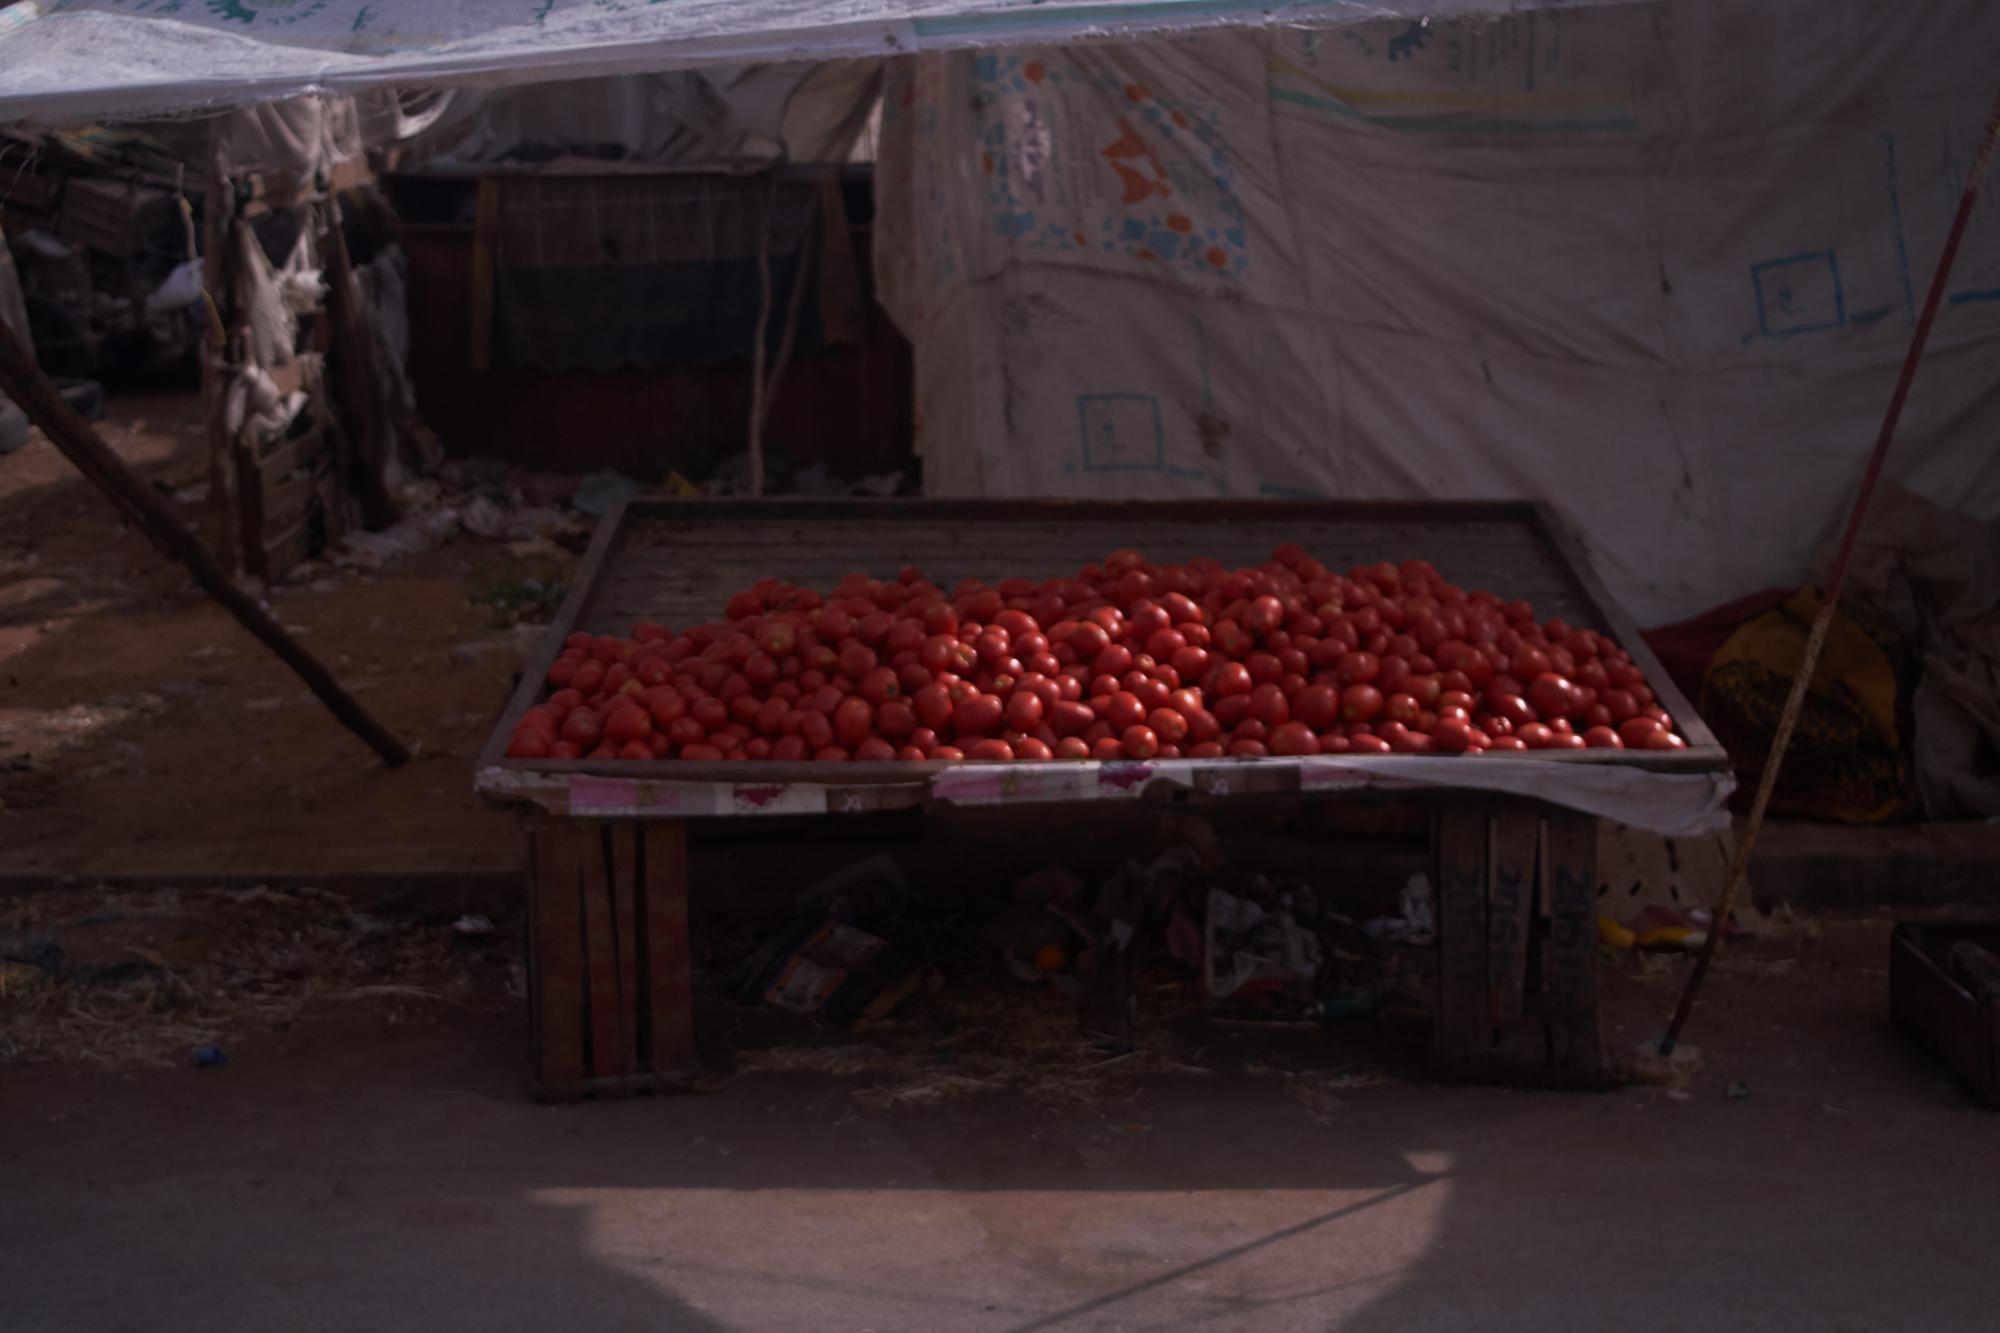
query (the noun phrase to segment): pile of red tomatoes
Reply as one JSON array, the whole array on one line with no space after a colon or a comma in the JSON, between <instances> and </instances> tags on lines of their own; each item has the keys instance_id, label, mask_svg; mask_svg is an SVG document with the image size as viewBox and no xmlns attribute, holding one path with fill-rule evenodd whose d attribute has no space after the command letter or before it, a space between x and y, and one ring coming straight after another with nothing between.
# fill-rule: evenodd
<instances>
[{"instance_id":1,"label":"pile of red tomatoes","mask_svg":"<svg viewBox=\"0 0 2000 1333\"><path fill-rule=\"evenodd\" d=\"M1669 750L1686 748L1631 656L1599 632L1537 619L1531 605L1452 585L1421 559L1334 572L1289 544L1260 567L1230 570L1210 558L1162 566L1124 549L1066 579L965 581L946 591L909 567L893 582L851 573L828 596L769 578L730 599L725 619L682 630L641 622L628 638L573 633L547 675L550 694L518 723L507 754L524 759L871 761L1135 760L1355 753L1453 754L1594 747Z\"/></svg>"}]
</instances>

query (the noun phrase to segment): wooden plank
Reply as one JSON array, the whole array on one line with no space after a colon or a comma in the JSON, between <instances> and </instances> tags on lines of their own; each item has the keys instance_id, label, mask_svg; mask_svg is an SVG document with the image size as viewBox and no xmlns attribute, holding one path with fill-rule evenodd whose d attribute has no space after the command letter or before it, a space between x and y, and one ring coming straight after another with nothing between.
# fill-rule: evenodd
<instances>
[{"instance_id":1,"label":"wooden plank","mask_svg":"<svg viewBox=\"0 0 2000 1333\"><path fill-rule=\"evenodd\" d=\"M1538 809L1527 803L1507 802L1494 807L1488 851L1487 908L1488 1023L1500 1048L1512 1048L1514 1032L1524 1021L1524 1000L1530 930L1535 898L1537 858L1541 822Z\"/></svg>"},{"instance_id":2,"label":"wooden plank","mask_svg":"<svg viewBox=\"0 0 2000 1333\"><path fill-rule=\"evenodd\" d=\"M1438 995L1431 1050L1440 1075L1465 1075L1479 1067L1488 1029L1486 990L1488 976L1486 903L1488 834L1488 803L1475 799L1455 799L1440 803L1435 841L1438 896Z\"/></svg>"},{"instance_id":3,"label":"wooden plank","mask_svg":"<svg viewBox=\"0 0 2000 1333\"><path fill-rule=\"evenodd\" d=\"M647 947L642 984L649 995L648 1056L651 1070L660 1075L687 1075L699 1065L694 1042L690 947L688 925L688 866L685 825L678 821L648 821L641 826L644 885L641 909Z\"/></svg>"},{"instance_id":4,"label":"wooden plank","mask_svg":"<svg viewBox=\"0 0 2000 1333\"><path fill-rule=\"evenodd\" d=\"M640 944L637 927L636 902L640 870L639 827L635 820L609 821L609 881L612 904L612 924L621 1033L620 1042L620 1062L627 1074L645 1070L644 1054L640 1049L640 1012L643 1002L638 984L637 960Z\"/></svg>"},{"instance_id":5,"label":"wooden plank","mask_svg":"<svg viewBox=\"0 0 2000 1333\"><path fill-rule=\"evenodd\" d=\"M309 521L302 515L291 527L261 540L258 549L258 562L262 568L271 571L265 578L278 578L312 555L312 535Z\"/></svg>"},{"instance_id":6,"label":"wooden plank","mask_svg":"<svg viewBox=\"0 0 2000 1333\"><path fill-rule=\"evenodd\" d=\"M1534 505L1541 534L1561 556L1595 611L1603 629L1631 654L1635 663L1643 671L1660 704L1670 714L1690 749L1722 752L1722 747L1649 647L1641 633L1599 577L1567 521L1548 503ZM1721 767L1727 767L1726 752Z\"/></svg>"},{"instance_id":7,"label":"wooden plank","mask_svg":"<svg viewBox=\"0 0 2000 1333\"><path fill-rule=\"evenodd\" d=\"M224 245L225 217L234 202L229 182L220 169L218 120L210 123L207 145L208 180L205 192L202 241L203 283L206 298L201 367L202 400L208 452L207 471L210 488L208 518L216 561L232 574L240 568L233 486L232 449L224 412L228 376L225 328L233 310L232 279Z\"/></svg>"},{"instance_id":8,"label":"wooden plank","mask_svg":"<svg viewBox=\"0 0 2000 1333\"><path fill-rule=\"evenodd\" d=\"M366 330L360 294L344 236L338 199L329 197L317 210L325 235L326 278L328 283L327 322L340 351L341 373L336 386L359 457L360 498L364 519L371 528L386 525L394 516L394 507L387 490L386 437L376 404L374 350Z\"/></svg>"},{"instance_id":9,"label":"wooden plank","mask_svg":"<svg viewBox=\"0 0 2000 1333\"><path fill-rule=\"evenodd\" d=\"M477 188L470 288L468 307L470 330L467 363L472 371L490 370L494 317L494 288L495 248L500 217L500 180L493 176L483 176Z\"/></svg>"},{"instance_id":10,"label":"wooden plank","mask_svg":"<svg viewBox=\"0 0 2000 1333\"><path fill-rule=\"evenodd\" d=\"M607 824L597 820L578 821L580 878L585 971L590 1039L588 1069L592 1077L614 1077L630 1072L623 1057L626 1044L622 999L619 989Z\"/></svg>"},{"instance_id":11,"label":"wooden plank","mask_svg":"<svg viewBox=\"0 0 2000 1333\"><path fill-rule=\"evenodd\" d=\"M530 895L530 976L538 1042L535 1052L535 1076L538 1095L551 1098L573 1097L584 1076L584 1006L580 854L583 836L573 823L541 820L533 832Z\"/></svg>"},{"instance_id":12,"label":"wooden plank","mask_svg":"<svg viewBox=\"0 0 2000 1333\"><path fill-rule=\"evenodd\" d=\"M627 505L620 501L601 518L558 613L533 658L524 669L511 700L478 760L480 770L500 765L513 732L526 710L540 699L548 671L562 650L566 638L574 629L589 598L591 586L600 573L622 526Z\"/></svg>"},{"instance_id":13,"label":"wooden plank","mask_svg":"<svg viewBox=\"0 0 2000 1333\"><path fill-rule=\"evenodd\" d=\"M1559 1081L1589 1083L1602 1078L1603 1064L1598 1020L1596 915L1596 873L1597 822L1593 817L1552 807L1547 814L1546 830L1550 884L1550 917L1545 1013L1550 1028L1551 1075Z\"/></svg>"}]
</instances>

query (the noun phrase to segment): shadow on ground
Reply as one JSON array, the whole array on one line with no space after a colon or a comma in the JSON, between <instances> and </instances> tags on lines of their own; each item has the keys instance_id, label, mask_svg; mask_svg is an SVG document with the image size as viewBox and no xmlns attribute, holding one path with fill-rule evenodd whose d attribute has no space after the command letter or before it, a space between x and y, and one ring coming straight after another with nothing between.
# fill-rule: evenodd
<instances>
[{"instance_id":1,"label":"shadow on ground","mask_svg":"<svg viewBox=\"0 0 2000 1333\"><path fill-rule=\"evenodd\" d=\"M1040 1329L1668 1329L1691 1328L1990 1328L1990 1252L2000 1233L2000 1155L1991 1151L1993 1124L1885 1028L1875 923L1864 923L1788 970L1724 974L1699 1025L1712 1059L1683 1102L1646 1090L1586 1097L1380 1083L1305 1105L1279 1075L1164 1078L1104 1106L1052 1110L1006 1095L887 1115L857 1110L846 1082L816 1076L745 1074L713 1094L545 1108L526 1101L512 1020L463 1017L416 1032L364 1016L242 1048L228 1069L119 1076L45 1068L7 1071L0 1122L0 1279L11 1329L615 1328ZM1633 1042L1670 998L1673 976L1614 976L1612 1042Z\"/></svg>"}]
</instances>

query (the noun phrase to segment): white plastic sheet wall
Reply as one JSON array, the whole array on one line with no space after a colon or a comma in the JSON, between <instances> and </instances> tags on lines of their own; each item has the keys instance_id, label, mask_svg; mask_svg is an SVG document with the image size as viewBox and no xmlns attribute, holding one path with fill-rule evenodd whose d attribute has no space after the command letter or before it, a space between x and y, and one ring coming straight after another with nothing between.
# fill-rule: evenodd
<instances>
[{"instance_id":1,"label":"white plastic sheet wall","mask_svg":"<svg viewBox=\"0 0 2000 1333\"><path fill-rule=\"evenodd\" d=\"M884 106L877 254L885 300L916 346L919 426L930 486L939 494L1551 497L1579 521L1610 584L1643 624L1672 619L1749 590L1802 579L1812 547L1858 479L1993 94L2000 7L1974 0L1890 7L1859 0L1675 0L1667 4L1523 14L1498 20L1221 33L1135 45L1048 47L927 55L895 63ZM1893 455L1892 471L1920 492L1985 518L2000 517L2000 205L1990 197L1975 217Z\"/></svg>"}]
</instances>

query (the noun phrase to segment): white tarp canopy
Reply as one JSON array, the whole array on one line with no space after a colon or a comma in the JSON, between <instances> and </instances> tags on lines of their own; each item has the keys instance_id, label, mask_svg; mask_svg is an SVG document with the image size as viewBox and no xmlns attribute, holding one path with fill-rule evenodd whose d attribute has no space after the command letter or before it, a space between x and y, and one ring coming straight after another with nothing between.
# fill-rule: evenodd
<instances>
[{"instance_id":1,"label":"white tarp canopy","mask_svg":"<svg viewBox=\"0 0 2000 1333\"><path fill-rule=\"evenodd\" d=\"M1999 81L2000 5L1988 0L1667 0L1659 4L1532 12L1494 19L1205 33L1170 40L933 54L895 63L886 84L878 167L877 271L883 301L913 342L926 485L934 494L1141 497L1539 498L1555 502L1581 527L1605 580L1642 625L1670 621L1756 590L1805 581L1815 543L1853 496ZM2000 191L1990 184L1973 218L1888 464L1911 490L1989 524L2000 519Z\"/></svg>"},{"instance_id":2,"label":"white tarp canopy","mask_svg":"<svg viewBox=\"0 0 2000 1333\"><path fill-rule=\"evenodd\" d=\"M1050 0L526 0L27 0L0 11L0 122L77 120L186 111L317 93L350 93L387 85L491 85L708 66L890 56L971 47L1271 24L1339 24L1399 13L1433 15L1504 12L1524 7L1511 0Z\"/></svg>"}]
</instances>

